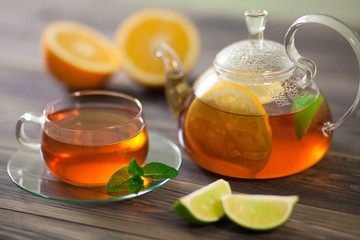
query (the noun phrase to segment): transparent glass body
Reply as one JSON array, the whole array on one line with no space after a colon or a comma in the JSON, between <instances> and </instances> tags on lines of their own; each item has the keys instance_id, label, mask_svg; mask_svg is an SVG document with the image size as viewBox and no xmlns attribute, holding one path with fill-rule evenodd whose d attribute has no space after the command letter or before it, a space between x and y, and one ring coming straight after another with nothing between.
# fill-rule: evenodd
<instances>
[{"instance_id":1,"label":"transparent glass body","mask_svg":"<svg viewBox=\"0 0 360 240\"><path fill-rule=\"evenodd\" d=\"M216 84L229 82L219 77L213 69L209 69L193 86L193 91L185 102L179 117L179 134L180 144L189 157L202 167L210 171L223 175L241 178L275 178L294 174L310 167L319 161L324 155L328 149L331 141L331 135L323 131L324 125L332 120L328 105L315 85L312 81L305 87L301 86L298 81L287 80L263 84L236 84L247 89L253 89L252 93L257 94L257 98L262 101L261 105L267 113L260 115L246 115L232 111L230 112L215 106L204 97ZM304 108L294 110L293 105L304 96L312 96L311 100L301 106ZM301 118L310 118L306 123L299 123L297 119ZM305 129L303 133L299 133L300 129Z\"/></svg>"}]
</instances>

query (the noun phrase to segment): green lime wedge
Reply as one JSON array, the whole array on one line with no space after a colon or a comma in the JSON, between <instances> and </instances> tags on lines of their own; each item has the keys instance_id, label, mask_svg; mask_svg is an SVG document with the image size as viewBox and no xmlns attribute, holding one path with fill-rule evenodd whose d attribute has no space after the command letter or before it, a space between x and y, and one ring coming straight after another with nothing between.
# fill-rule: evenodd
<instances>
[{"instance_id":1,"label":"green lime wedge","mask_svg":"<svg viewBox=\"0 0 360 240\"><path fill-rule=\"evenodd\" d=\"M279 227L287 221L291 215L294 206L298 200L298 196L286 196L264 195L236 194L235 194L222 197L222 204L226 215L235 223L245 228L258 231L270 230Z\"/></svg>"},{"instance_id":2,"label":"green lime wedge","mask_svg":"<svg viewBox=\"0 0 360 240\"><path fill-rule=\"evenodd\" d=\"M181 198L173 204L173 208L178 215L187 221L191 223L198 224L203 224L215 222L224 216L224 211L222 207L221 201L221 197L226 195L231 194L230 184L226 181L221 179L199 189L192 193Z\"/></svg>"},{"instance_id":3,"label":"green lime wedge","mask_svg":"<svg viewBox=\"0 0 360 240\"><path fill-rule=\"evenodd\" d=\"M323 96L320 94L318 98L316 95L310 94L306 94L301 97L295 101L292 107L291 112L295 112L294 117L294 125L297 138L298 141L302 139L306 133L310 125L311 121L317 110L324 100Z\"/></svg>"}]
</instances>

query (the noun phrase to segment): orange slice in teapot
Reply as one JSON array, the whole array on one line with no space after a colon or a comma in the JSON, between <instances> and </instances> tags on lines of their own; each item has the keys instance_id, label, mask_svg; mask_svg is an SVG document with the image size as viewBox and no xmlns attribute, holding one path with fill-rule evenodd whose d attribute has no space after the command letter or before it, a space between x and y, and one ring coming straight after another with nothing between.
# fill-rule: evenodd
<instances>
[{"instance_id":1,"label":"orange slice in teapot","mask_svg":"<svg viewBox=\"0 0 360 240\"><path fill-rule=\"evenodd\" d=\"M270 156L272 148L272 133L266 112L258 98L249 90L241 86L231 83L218 83L200 97L195 99L190 106L185 121L185 129L188 141L195 151L204 154L204 160L203 167L207 164L212 164L211 162L205 163L206 156L212 159L217 159L223 163L218 166L223 165L227 168L232 166L239 171L243 170L250 177L265 166Z\"/></svg>"}]
</instances>

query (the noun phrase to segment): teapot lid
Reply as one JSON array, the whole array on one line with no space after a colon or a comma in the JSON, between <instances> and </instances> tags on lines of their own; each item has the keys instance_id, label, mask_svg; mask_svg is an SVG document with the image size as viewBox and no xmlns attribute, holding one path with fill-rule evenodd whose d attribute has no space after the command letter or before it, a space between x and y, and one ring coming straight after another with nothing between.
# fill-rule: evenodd
<instances>
[{"instance_id":1,"label":"teapot lid","mask_svg":"<svg viewBox=\"0 0 360 240\"><path fill-rule=\"evenodd\" d=\"M249 34L249 39L237 42L230 45L221 50L217 55L214 61L214 67L219 73L229 77L235 77L259 79L278 77L291 71L295 66L286 54L284 46L282 44L268 40L264 40L263 32L265 28L267 12L266 10L250 10L245 13L247 26Z\"/></svg>"}]
</instances>

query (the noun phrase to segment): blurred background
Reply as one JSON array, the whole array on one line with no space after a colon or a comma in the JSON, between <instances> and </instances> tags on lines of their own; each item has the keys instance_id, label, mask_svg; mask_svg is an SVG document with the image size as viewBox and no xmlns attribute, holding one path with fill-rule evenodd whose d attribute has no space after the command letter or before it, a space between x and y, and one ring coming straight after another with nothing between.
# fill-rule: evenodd
<instances>
[{"instance_id":1,"label":"blurred background","mask_svg":"<svg viewBox=\"0 0 360 240\"><path fill-rule=\"evenodd\" d=\"M183 9L190 12L196 12L203 14L222 15L235 18L242 14L245 10L255 8L266 9L271 15L271 19L274 21L282 21L291 22L302 15L311 14L328 14L340 19L349 25L356 28L360 28L360 16L359 12L360 8L360 0L303 0L299 1L291 0L224 0L187 0L177 1L159 0L151 1L151 4L145 0L136 0L131 2L134 4L156 5L160 5L179 9Z\"/></svg>"},{"instance_id":2,"label":"blurred background","mask_svg":"<svg viewBox=\"0 0 360 240\"><path fill-rule=\"evenodd\" d=\"M1 13L0 18L2 29L0 29L0 52L3 56L0 63L3 66L19 65L23 62L32 63L32 69L38 69L42 66L39 58L33 58L39 55L38 46L34 46L30 40L27 47L19 50L16 42L29 38L39 40L43 28L52 21L68 19L81 22L87 24L112 37L119 24L126 16L139 9L147 7L162 7L177 10L186 14L197 24L202 34L203 48L208 48L210 55L202 56L202 59L210 59L199 63L204 63L206 67L211 63L214 56L220 49L230 43L247 38L247 32L243 16L245 11L254 8L266 9L269 14L265 38L282 42L287 29L297 18L303 15L316 13L327 14L340 19L352 28L359 32L360 26L360 0L304 0L300 1L288 0L183 0L154 0L150 1L146 0L65 0L60 2L47 0L1 0ZM315 39L323 32L327 33L332 31L323 27L318 29L313 33ZM232 29L234 34L230 36L221 36L221 28ZM218 44L210 43L216 33ZM329 37L341 39L336 33ZM18 39L12 39L18 34L24 38ZM222 18L230 22L222 25ZM27 56L32 58L32 61L28 61Z\"/></svg>"}]
</instances>

